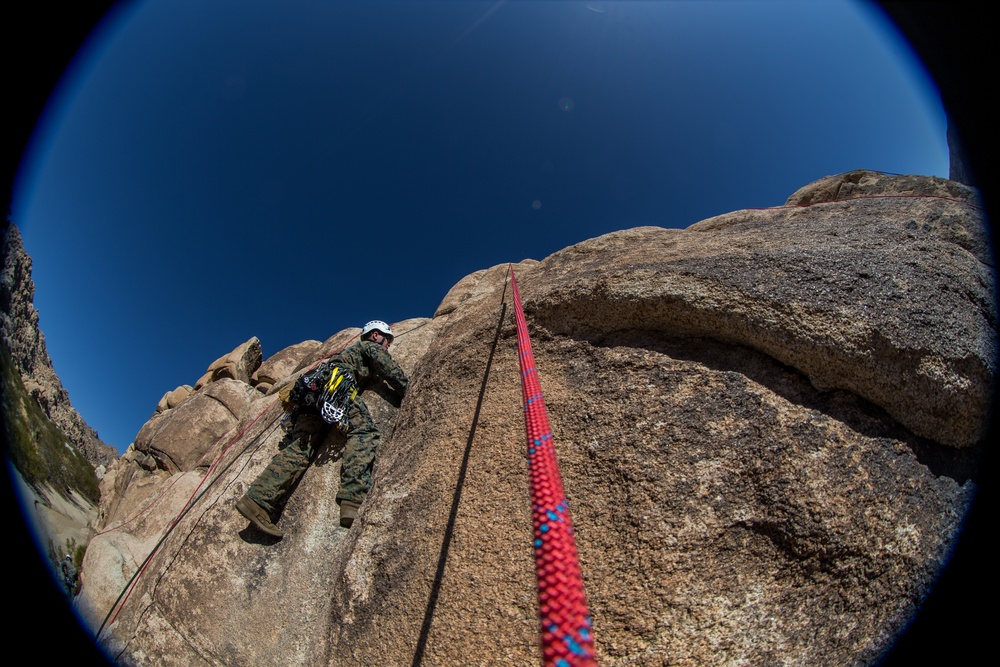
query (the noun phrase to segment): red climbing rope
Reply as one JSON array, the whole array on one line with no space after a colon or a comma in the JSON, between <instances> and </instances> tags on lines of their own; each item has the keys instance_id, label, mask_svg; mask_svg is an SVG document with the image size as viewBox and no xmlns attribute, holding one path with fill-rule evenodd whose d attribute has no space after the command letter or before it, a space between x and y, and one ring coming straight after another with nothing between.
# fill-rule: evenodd
<instances>
[{"instance_id":1,"label":"red climbing rope","mask_svg":"<svg viewBox=\"0 0 1000 667\"><path fill-rule=\"evenodd\" d=\"M529 460L540 627L542 638L543 664L548 667L563 667L596 665L591 634L591 620L588 612L569 510L563 489L547 414L512 265L510 269L516 322Z\"/></svg>"},{"instance_id":2,"label":"red climbing rope","mask_svg":"<svg viewBox=\"0 0 1000 667\"><path fill-rule=\"evenodd\" d=\"M102 623L96 634L99 638L106 625L114 622L130 597L138 580L146 570L153 557L159 550L166 538L198 499L197 495L202 486L225 454L250 428L279 402L275 401L271 403L265 408L222 449L190 496L185 504L170 523L163 535L144 560L115 602ZM112 528L106 530L99 534L110 532L119 529L147 511L163 496L165 492L159 495L156 500L134 517ZM230 429L216 444L234 430ZM175 479L168 487L168 489L178 480Z\"/></svg>"},{"instance_id":3,"label":"red climbing rope","mask_svg":"<svg viewBox=\"0 0 1000 667\"><path fill-rule=\"evenodd\" d=\"M224 456L236 442L242 439L249 429L275 406L280 402L274 401L264 408L260 413L223 447L185 504L168 526L164 534L145 559L112 606L97 632L98 638L109 621L113 624L129 598L138 580L145 571L149 563L182 517L191 509L196 501L200 498L197 494ZM156 499L136 515L120 524L102 531L98 535L117 530L144 514L157 503L181 476L179 474L165 490L158 495ZM309 369L312 370L326 359L344 350L354 339L359 337L360 333L355 335L340 347L319 360ZM214 450L216 446L236 428L228 430L208 451Z\"/></svg>"}]
</instances>

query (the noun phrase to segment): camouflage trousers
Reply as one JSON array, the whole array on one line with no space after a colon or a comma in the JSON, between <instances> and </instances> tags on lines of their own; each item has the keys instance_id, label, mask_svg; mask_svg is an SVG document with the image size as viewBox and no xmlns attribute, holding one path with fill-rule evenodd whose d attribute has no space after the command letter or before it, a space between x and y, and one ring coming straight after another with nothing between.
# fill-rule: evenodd
<instances>
[{"instance_id":1,"label":"camouflage trousers","mask_svg":"<svg viewBox=\"0 0 1000 667\"><path fill-rule=\"evenodd\" d=\"M317 450L329 432L330 427L317 414L299 414L289 433L290 443L275 455L267 466L247 490L246 495L268 512L274 520L280 507L287 501L287 496L310 464ZM348 421L345 433L346 439L341 460L340 484L336 499L338 504L345 499L361 503L370 489L373 464L380 440L380 434L363 400L359 397L352 402L348 414Z\"/></svg>"}]
</instances>

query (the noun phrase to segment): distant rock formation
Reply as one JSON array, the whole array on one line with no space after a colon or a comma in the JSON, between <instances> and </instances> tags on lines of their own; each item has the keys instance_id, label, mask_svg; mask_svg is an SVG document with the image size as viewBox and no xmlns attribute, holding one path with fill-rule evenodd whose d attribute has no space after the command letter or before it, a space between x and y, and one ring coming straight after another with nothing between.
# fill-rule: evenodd
<instances>
[{"instance_id":1,"label":"distant rock formation","mask_svg":"<svg viewBox=\"0 0 1000 667\"><path fill-rule=\"evenodd\" d=\"M810 183L774 209L735 211L680 230L645 227L615 232L515 266L576 534L600 664L875 664L916 611L949 553L973 493L997 371L996 277L988 236L974 190L945 179L852 172ZM374 486L351 530L339 528L336 494L341 440L332 434L300 482L278 522L286 537L276 543L250 526L232 507L283 442L278 392L318 361L356 337L356 328L290 348L258 362L253 338L159 407L130 450L103 477L99 527L83 562L81 610L118 664L447 665L537 664L539 640L522 400L507 264L468 275L445 296L435 316L398 322L392 353L412 379L401 406L375 391L365 398L386 435L376 462Z\"/></svg>"},{"instance_id":2,"label":"distant rock formation","mask_svg":"<svg viewBox=\"0 0 1000 667\"><path fill-rule=\"evenodd\" d=\"M118 458L116 449L102 442L71 405L68 394L52 367L33 302L34 284L31 275L31 260L24 250L18 228L4 220L0 281L0 366L3 370L0 385L3 408L1 436L6 470L0 474L7 510L13 510L8 533L12 533L13 549L28 545L24 554L30 560L40 557L37 562L27 563L13 555L20 594L30 599L29 608L37 606L47 598L45 588L23 583L34 581L33 573L48 570L45 574L58 576L66 555L77 561L90 536L90 521L97 516L98 478ZM46 611L46 621L58 626L59 609L52 605ZM59 586L58 595L70 596L70 589Z\"/></svg>"},{"instance_id":3,"label":"distant rock formation","mask_svg":"<svg viewBox=\"0 0 1000 667\"><path fill-rule=\"evenodd\" d=\"M21 375L25 387L36 400L48 417L66 436L73 445L97 468L109 465L119 456L116 449L100 440L96 431L88 425L72 406L69 396L55 372L40 329L38 313L34 306L34 285L31 275L32 261L25 251L18 228L5 222L3 232L2 257L2 273L0 277L0 335L10 353L15 370Z\"/></svg>"}]
</instances>

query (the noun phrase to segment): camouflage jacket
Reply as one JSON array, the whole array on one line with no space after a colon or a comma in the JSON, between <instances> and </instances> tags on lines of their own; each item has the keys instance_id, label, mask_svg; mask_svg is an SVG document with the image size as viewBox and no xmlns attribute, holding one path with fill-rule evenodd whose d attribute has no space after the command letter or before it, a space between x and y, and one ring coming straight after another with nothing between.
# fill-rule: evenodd
<instances>
[{"instance_id":1,"label":"camouflage jacket","mask_svg":"<svg viewBox=\"0 0 1000 667\"><path fill-rule=\"evenodd\" d=\"M331 366L337 366L351 373L354 377L360 390L365 389L371 382L383 379L401 398L405 393L408 383L408 379L401 367L394 361L390 355L382 346L371 341L363 340L351 344L338 354L328 359L326 363Z\"/></svg>"}]
</instances>

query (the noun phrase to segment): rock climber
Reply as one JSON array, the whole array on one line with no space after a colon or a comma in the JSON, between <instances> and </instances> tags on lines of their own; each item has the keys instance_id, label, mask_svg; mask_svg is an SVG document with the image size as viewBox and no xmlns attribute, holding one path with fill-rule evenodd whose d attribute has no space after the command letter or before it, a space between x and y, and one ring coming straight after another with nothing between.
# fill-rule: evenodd
<instances>
[{"instance_id":1,"label":"rock climber","mask_svg":"<svg viewBox=\"0 0 1000 667\"><path fill-rule=\"evenodd\" d=\"M77 590L78 572L73 562L71 555L66 554L61 564L61 571L64 587L68 595L71 597L75 596Z\"/></svg>"},{"instance_id":2,"label":"rock climber","mask_svg":"<svg viewBox=\"0 0 1000 667\"><path fill-rule=\"evenodd\" d=\"M380 432L359 392L383 380L401 399L405 393L409 379L388 351L394 337L391 327L383 321L373 319L363 327L360 339L298 379L288 395L292 406L290 414L289 444L275 455L269 464L236 503L237 511L266 534L279 538L284 534L274 524L280 508L287 499L287 494L308 467L316 450L331 426L338 428L346 437L341 463L340 482L336 500L340 508L340 526L350 528L371 486L372 465L380 440Z\"/></svg>"}]
</instances>

